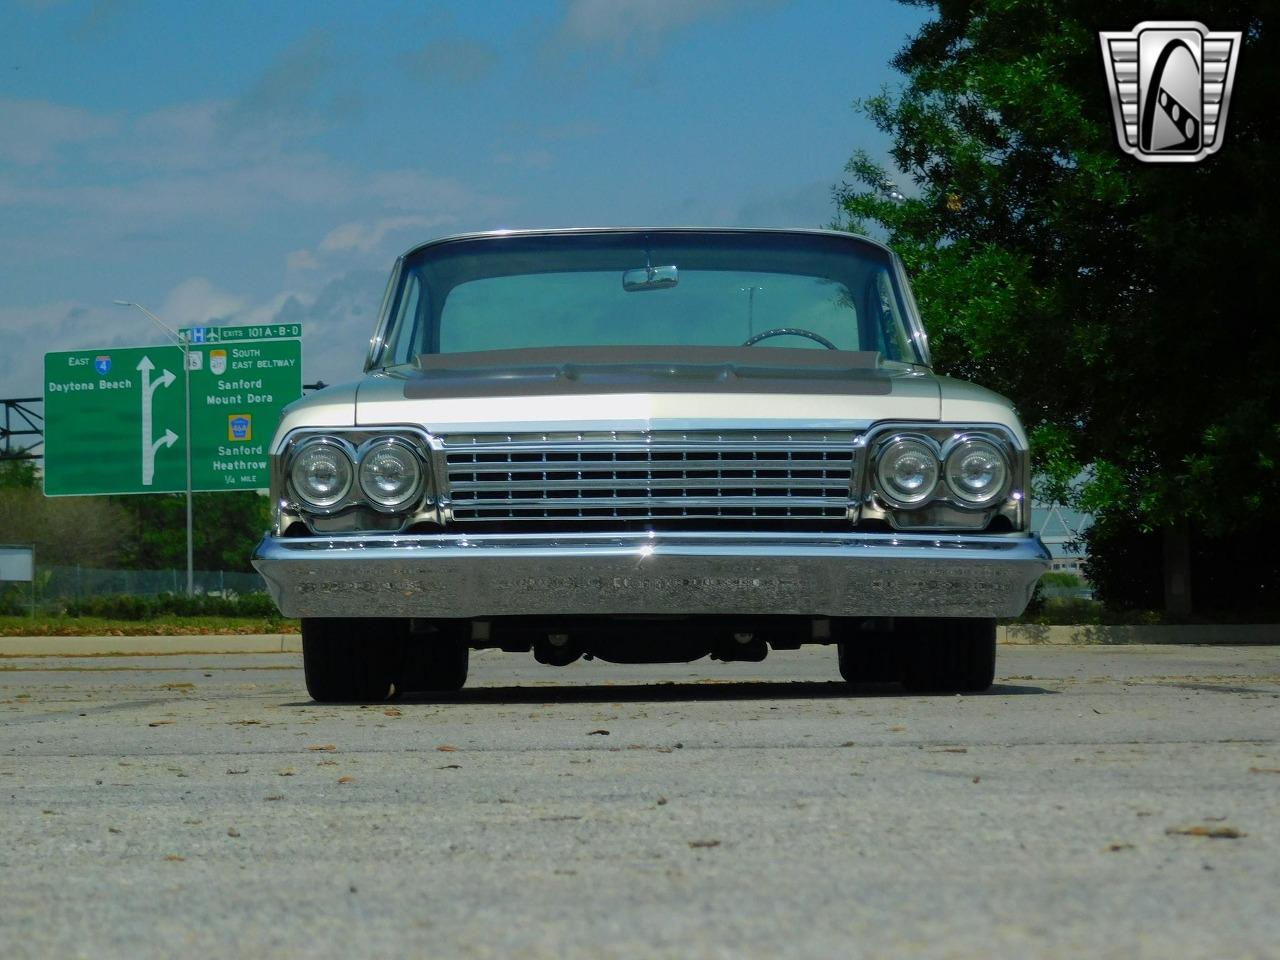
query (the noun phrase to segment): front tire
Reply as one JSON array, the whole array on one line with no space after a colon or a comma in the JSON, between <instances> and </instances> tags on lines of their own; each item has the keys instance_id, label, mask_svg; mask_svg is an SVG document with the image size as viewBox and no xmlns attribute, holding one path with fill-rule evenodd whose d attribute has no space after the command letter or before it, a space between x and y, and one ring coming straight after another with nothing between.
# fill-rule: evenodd
<instances>
[{"instance_id":1,"label":"front tire","mask_svg":"<svg viewBox=\"0 0 1280 960\"><path fill-rule=\"evenodd\" d=\"M846 638L837 641L839 673L849 685L891 683L901 680L901 660L898 637L892 633L843 630L839 633Z\"/></svg>"},{"instance_id":2,"label":"front tire","mask_svg":"<svg viewBox=\"0 0 1280 960\"><path fill-rule=\"evenodd\" d=\"M996 621L989 618L954 618L950 619L898 620L898 629L902 631L903 685L912 692L975 693L987 690L994 682L996 651Z\"/></svg>"},{"instance_id":3,"label":"front tire","mask_svg":"<svg viewBox=\"0 0 1280 960\"><path fill-rule=\"evenodd\" d=\"M427 623L424 630L421 625L407 634L405 654L396 682L397 692L452 692L462 689L468 677L470 624L464 621L443 620Z\"/></svg>"},{"instance_id":4,"label":"front tire","mask_svg":"<svg viewBox=\"0 0 1280 960\"><path fill-rule=\"evenodd\" d=\"M308 693L316 702L380 702L387 699L404 652L404 643L398 632L387 629L387 621L374 619L322 618L303 618L301 625L305 681Z\"/></svg>"}]
</instances>

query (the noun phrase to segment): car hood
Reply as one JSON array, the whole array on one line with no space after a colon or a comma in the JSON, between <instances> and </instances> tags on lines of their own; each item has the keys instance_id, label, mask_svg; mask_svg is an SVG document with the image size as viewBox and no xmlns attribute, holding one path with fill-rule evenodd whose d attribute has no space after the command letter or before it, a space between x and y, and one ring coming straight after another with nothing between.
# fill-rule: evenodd
<instances>
[{"instance_id":1,"label":"car hood","mask_svg":"<svg viewBox=\"0 0 1280 960\"><path fill-rule=\"evenodd\" d=\"M938 378L918 368L882 363L877 354L774 348L657 347L553 348L428 356L418 365L393 368L370 375L357 387L355 419L357 425L418 424L438 433L507 431L695 429L710 426L765 429L802 425L817 429L858 429L881 419L937 421L942 413Z\"/></svg>"}]
</instances>

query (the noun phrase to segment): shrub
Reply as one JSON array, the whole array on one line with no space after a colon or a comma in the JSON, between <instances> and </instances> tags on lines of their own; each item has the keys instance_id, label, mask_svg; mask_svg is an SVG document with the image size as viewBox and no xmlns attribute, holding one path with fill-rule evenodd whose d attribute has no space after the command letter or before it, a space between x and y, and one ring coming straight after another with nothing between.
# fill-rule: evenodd
<instances>
[{"instance_id":1,"label":"shrub","mask_svg":"<svg viewBox=\"0 0 1280 960\"><path fill-rule=\"evenodd\" d=\"M108 595L69 601L66 608L67 615L75 617L94 617L135 621L151 619L162 616L250 617L277 617L278 612L271 598L265 593L250 594L240 597L227 597L199 594L194 596L166 593L151 598L131 595Z\"/></svg>"}]
</instances>

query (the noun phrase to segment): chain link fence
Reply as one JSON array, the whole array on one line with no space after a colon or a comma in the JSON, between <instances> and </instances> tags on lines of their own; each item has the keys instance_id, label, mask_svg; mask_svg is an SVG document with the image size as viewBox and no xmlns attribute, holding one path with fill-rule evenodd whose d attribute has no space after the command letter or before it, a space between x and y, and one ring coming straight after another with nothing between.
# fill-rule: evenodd
<instances>
[{"instance_id":1,"label":"chain link fence","mask_svg":"<svg viewBox=\"0 0 1280 960\"><path fill-rule=\"evenodd\" d=\"M54 612L70 603L101 597L128 597L153 598L166 594L186 595L186 569L135 570L103 569L79 566L38 567L33 583L0 582L0 614L21 614L37 609L46 613ZM255 572L193 571L193 585L196 596L219 597L234 600L266 592L266 582Z\"/></svg>"},{"instance_id":2,"label":"chain link fence","mask_svg":"<svg viewBox=\"0 0 1280 960\"><path fill-rule=\"evenodd\" d=\"M38 575L38 593L43 600L75 600L108 595L155 596L167 593L177 594L186 593L186 569L134 570L108 570L74 566L56 566L42 569ZM258 573L195 570L193 576L194 589L197 594L228 597L266 592L266 583Z\"/></svg>"}]
</instances>

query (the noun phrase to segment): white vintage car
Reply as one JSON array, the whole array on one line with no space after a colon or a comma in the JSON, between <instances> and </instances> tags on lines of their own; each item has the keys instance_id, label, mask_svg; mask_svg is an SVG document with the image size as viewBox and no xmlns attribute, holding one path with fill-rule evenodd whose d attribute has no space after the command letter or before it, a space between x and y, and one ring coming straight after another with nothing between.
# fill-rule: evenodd
<instances>
[{"instance_id":1,"label":"white vintage car","mask_svg":"<svg viewBox=\"0 0 1280 960\"><path fill-rule=\"evenodd\" d=\"M318 701L368 701L406 690L456 690L465 683L470 649L532 653L542 664L565 665L584 655L622 663L752 660L806 643L836 645L840 674L851 683L900 681L912 690L981 691L994 680L996 617L1020 614L1049 556L1029 527L1027 438L1009 402L988 390L931 373L928 343L901 264L889 248L839 232L664 228L524 231L452 237L413 248L395 263L360 382L324 389L287 408L272 445L274 522L253 559L285 616L301 617L307 691Z\"/></svg>"}]
</instances>

